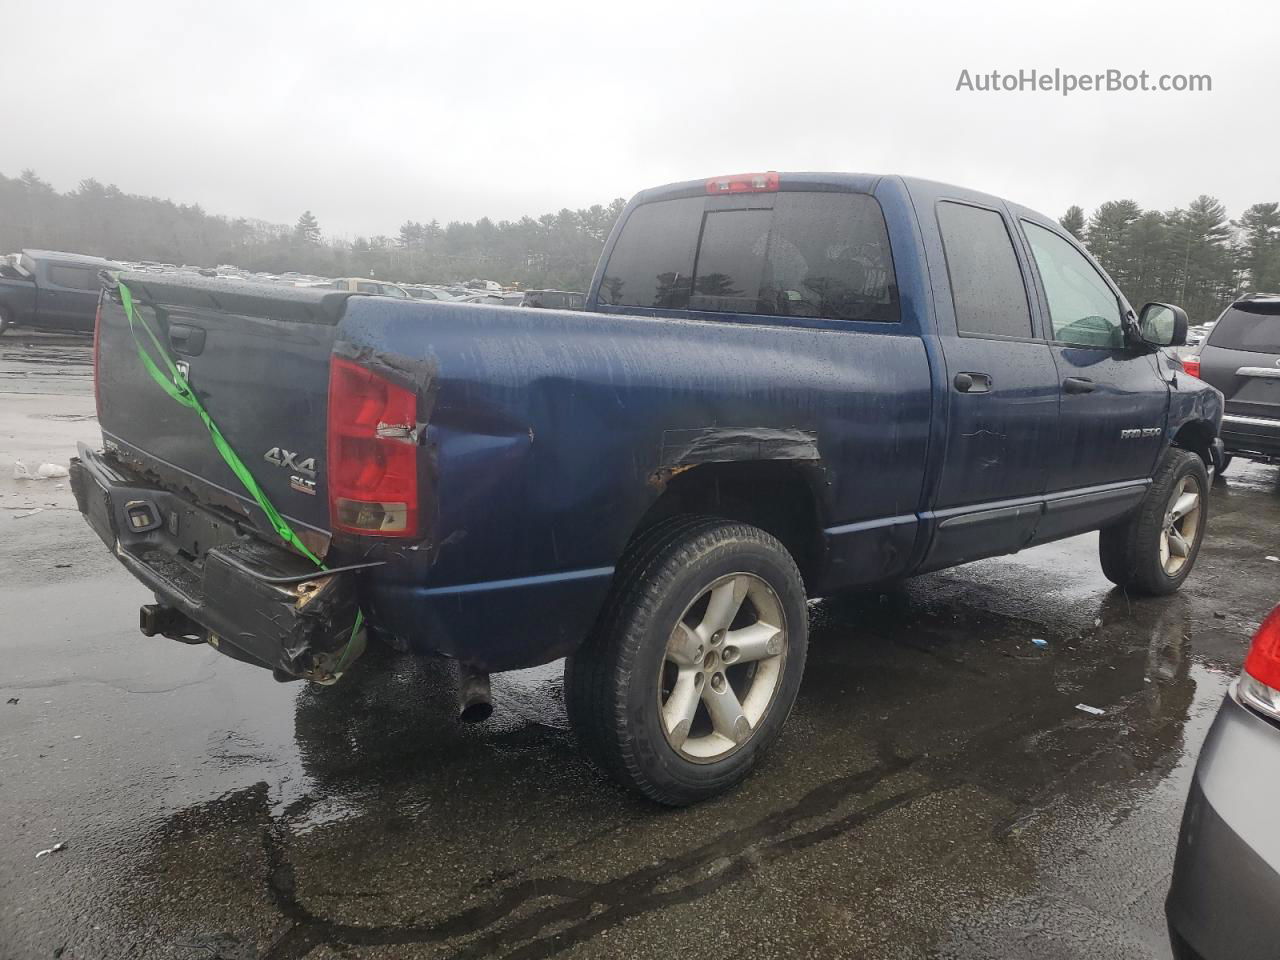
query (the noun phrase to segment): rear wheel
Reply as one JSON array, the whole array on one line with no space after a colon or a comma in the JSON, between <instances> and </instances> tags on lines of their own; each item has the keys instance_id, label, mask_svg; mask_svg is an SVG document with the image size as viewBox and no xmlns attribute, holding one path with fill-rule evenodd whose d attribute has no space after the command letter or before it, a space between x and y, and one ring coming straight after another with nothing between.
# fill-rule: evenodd
<instances>
[{"instance_id":1,"label":"rear wheel","mask_svg":"<svg viewBox=\"0 0 1280 960\"><path fill-rule=\"evenodd\" d=\"M1222 459L1221 465L1217 470L1215 475L1220 476L1224 474L1233 460L1233 455L1229 454L1225 454Z\"/></svg>"},{"instance_id":2,"label":"rear wheel","mask_svg":"<svg viewBox=\"0 0 1280 960\"><path fill-rule=\"evenodd\" d=\"M12 326L12 320L6 308L0 306L0 335L3 335L4 332Z\"/></svg>"},{"instance_id":3,"label":"rear wheel","mask_svg":"<svg viewBox=\"0 0 1280 960\"><path fill-rule=\"evenodd\" d=\"M1208 511L1208 475L1203 461L1191 451L1172 448L1166 454L1138 510L1125 521L1101 531L1099 547L1103 572L1113 583L1137 593L1161 595L1176 591L1189 574L1195 562L1203 538Z\"/></svg>"},{"instance_id":4,"label":"rear wheel","mask_svg":"<svg viewBox=\"0 0 1280 960\"><path fill-rule=\"evenodd\" d=\"M571 724L588 755L614 779L652 800L674 806L692 803L720 793L745 777L758 755L776 739L798 693L807 647L807 611L803 583L792 557L776 539L756 527L709 518L679 518L661 525L634 545L619 566L611 598L590 640L567 661L566 695Z\"/></svg>"}]
</instances>

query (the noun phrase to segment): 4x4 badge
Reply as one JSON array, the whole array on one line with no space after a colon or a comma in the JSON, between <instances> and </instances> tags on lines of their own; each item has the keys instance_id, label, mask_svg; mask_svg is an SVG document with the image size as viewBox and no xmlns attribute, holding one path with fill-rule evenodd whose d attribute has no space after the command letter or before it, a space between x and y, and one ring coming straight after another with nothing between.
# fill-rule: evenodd
<instances>
[{"instance_id":1,"label":"4x4 badge","mask_svg":"<svg viewBox=\"0 0 1280 960\"><path fill-rule=\"evenodd\" d=\"M298 460L299 453L289 451L280 447L273 447L264 454L264 460L275 465L287 468L308 476L314 478L316 474L315 457L309 457L302 460Z\"/></svg>"}]
</instances>

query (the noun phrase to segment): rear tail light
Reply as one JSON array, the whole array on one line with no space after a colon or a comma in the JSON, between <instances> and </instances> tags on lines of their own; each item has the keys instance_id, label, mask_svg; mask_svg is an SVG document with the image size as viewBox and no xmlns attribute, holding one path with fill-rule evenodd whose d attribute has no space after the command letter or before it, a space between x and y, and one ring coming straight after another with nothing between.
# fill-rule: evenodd
<instances>
[{"instance_id":1,"label":"rear tail light","mask_svg":"<svg viewBox=\"0 0 1280 960\"><path fill-rule=\"evenodd\" d=\"M720 194L775 192L779 190L779 174L775 172L739 174L706 180L706 192L713 195Z\"/></svg>"},{"instance_id":2,"label":"rear tail light","mask_svg":"<svg viewBox=\"0 0 1280 960\"><path fill-rule=\"evenodd\" d=\"M1181 357L1181 363L1183 368L1186 373L1196 378L1200 378L1200 357L1196 355Z\"/></svg>"},{"instance_id":3,"label":"rear tail light","mask_svg":"<svg viewBox=\"0 0 1280 960\"><path fill-rule=\"evenodd\" d=\"M1249 706L1274 719L1280 719L1280 606L1277 606L1261 624L1253 638L1238 688L1240 698Z\"/></svg>"},{"instance_id":4,"label":"rear tail light","mask_svg":"<svg viewBox=\"0 0 1280 960\"><path fill-rule=\"evenodd\" d=\"M328 482L331 522L335 530L378 536L405 537L416 535L419 521L417 400L416 393L344 358L336 357L331 360L328 409Z\"/></svg>"}]
</instances>

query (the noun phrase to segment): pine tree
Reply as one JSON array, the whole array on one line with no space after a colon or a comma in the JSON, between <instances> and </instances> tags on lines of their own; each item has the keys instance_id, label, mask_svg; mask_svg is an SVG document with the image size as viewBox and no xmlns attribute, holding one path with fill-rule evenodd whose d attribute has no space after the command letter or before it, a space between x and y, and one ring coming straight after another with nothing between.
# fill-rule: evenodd
<instances>
[{"instance_id":1,"label":"pine tree","mask_svg":"<svg viewBox=\"0 0 1280 960\"><path fill-rule=\"evenodd\" d=\"M1128 199L1103 203L1089 218L1086 233L1087 244L1090 251L1103 265L1123 291L1127 288L1134 272L1134 252L1131 247L1128 235L1130 226L1142 216L1142 211L1136 202Z\"/></svg>"},{"instance_id":2,"label":"pine tree","mask_svg":"<svg viewBox=\"0 0 1280 960\"><path fill-rule=\"evenodd\" d=\"M1059 220L1060 225L1070 233L1078 240L1084 241L1085 218L1083 209L1077 205L1072 205Z\"/></svg>"},{"instance_id":3,"label":"pine tree","mask_svg":"<svg viewBox=\"0 0 1280 960\"><path fill-rule=\"evenodd\" d=\"M300 242L307 244L320 244L322 237L321 230L317 219L310 210L306 210L299 218L294 229L294 238Z\"/></svg>"},{"instance_id":4,"label":"pine tree","mask_svg":"<svg viewBox=\"0 0 1280 960\"><path fill-rule=\"evenodd\" d=\"M1231 228L1223 205L1213 197L1201 195L1184 210L1175 210L1165 216L1170 227L1168 260L1174 275L1165 279L1171 289L1176 285L1176 301L1182 305L1194 322L1204 322L1216 316L1235 293L1236 273L1230 250Z\"/></svg>"},{"instance_id":5,"label":"pine tree","mask_svg":"<svg viewBox=\"0 0 1280 960\"><path fill-rule=\"evenodd\" d=\"M37 175L34 169L26 168L21 171L20 178L20 182L29 190L33 192L49 193L53 192L52 186Z\"/></svg>"},{"instance_id":6,"label":"pine tree","mask_svg":"<svg viewBox=\"0 0 1280 960\"><path fill-rule=\"evenodd\" d=\"M1280 202L1256 203L1249 207L1233 225L1241 231L1240 256L1239 266L1246 275L1249 288L1255 291L1274 291L1280 288Z\"/></svg>"}]
</instances>

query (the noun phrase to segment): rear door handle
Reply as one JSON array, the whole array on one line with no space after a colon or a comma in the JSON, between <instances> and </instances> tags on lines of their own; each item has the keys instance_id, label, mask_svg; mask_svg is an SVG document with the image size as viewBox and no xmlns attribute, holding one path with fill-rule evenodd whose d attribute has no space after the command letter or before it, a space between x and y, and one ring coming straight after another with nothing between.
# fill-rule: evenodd
<instances>
[{"instance_id":1,"label":"rear door handle","mask_svg":"<svg viewBox=\"0 0 1280 960\"><path fill-rule=\"evenodd\" d=\"M992 379L989 374L973 372L962 372L955 375L953 383L956 390L963 393L986 393L990 391L992 384Z\"/></svg>"},{"instance_id":2,"label":"rear door handle","mask_svg":"<svg viewBox=\"0 0 1280 960\"><path fill-rule=\"evenodd\" d=\"M1067 377L1063 382L1063 388L1065 393L1072 394L1083 394L1095 391L1095 385L1093 381L1086 378Z\"/></svg>"},{"instance_id":3,"label":"rear door handle","mask_svg":"<svg viewBox=\"0 0 1280 960\"><path fill-rule=\"evenodd\" d=\"M206 332L203 328L191 325L179 323L172 323L169 327L169 340L175 351L188 356L197 356L203 351L205 344Z\"/></svg>"}]
</instances>

